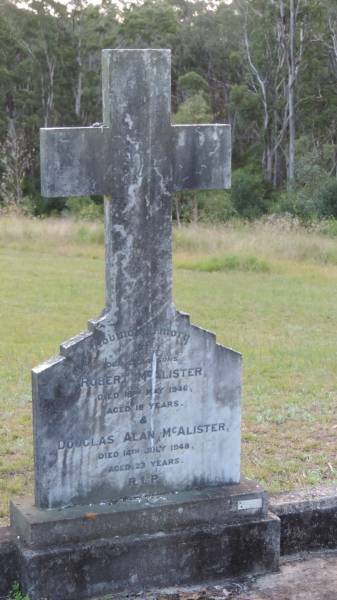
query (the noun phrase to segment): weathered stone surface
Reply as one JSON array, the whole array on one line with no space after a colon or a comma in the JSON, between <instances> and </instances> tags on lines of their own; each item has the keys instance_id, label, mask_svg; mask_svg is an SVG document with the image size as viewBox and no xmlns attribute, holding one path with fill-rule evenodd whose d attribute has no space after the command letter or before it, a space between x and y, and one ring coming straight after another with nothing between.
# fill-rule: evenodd
<instances>
[{"instance_id":1,"label":"weathered stone surface","mask_svg":"<svg viewBox=\"0 0 337 600\"><path fill-rule=\"evenodd\" d=\"M81 127L73 128L52 128L40 130L40 144L41 172L43 176L41 180L41 194L46 197L76 195L103 194L104 188L102 162L101 154L106 150L108 140L103 127Z\"/></svg>"},{"instance_id":2,"label":"weathered stone surface","mask_svg":"<svg viewBox=\"0 0 337 600\"><path fill-rule=\"evenodd\" d=\"M36 504L48 508L60 506L106 502L119 497L171 492L240 482L240 356L230 350L216 344L214 335L190 325L186 316L174 312L170 321L155 321L123 331L113 326L107 316L96 324L93 331L65 345L63 355L33 370L35 455L36 461Z\"/></svg>"},{"instance_id":3,"label":"weathered stone surface","mask_svg":"<svg viewBox=\"0 0 337 600\"><path fill-rule=\"evenodd\" d=\"M255 577L242 578L233 580L223 579L211 580L196 584L172 586L160 589L151 587L139 592L119 592L91 600L179 600L196 598L206 600L323 600L336 600L337 578L337 551L321 551L304 556L301 561L297 555L280 561L280 571Z\"/></svg>"},{"instance_id":4,"label":"weathered stone surface","mask_svg":"<svg viewBox=\"0 0 337 600\"><path fill-rule=\"evenodd\" d=\"M0 597L8 594L14 582L20 580L20 567L19 554L15 542L15 537L9 527L0 528Z\"/></svg>"},{"instance_id":5,"label":"weathered stone surface","mask_svg":"<svg viewBox=\"0 0 337 600\"><path fill-rule=\"evenodd\" d=\"M174 125L173 129L173 186L175 191L186 189L210 189L230 187L231 175L231 130L229 125Z\"/></svg>"},{"instance_id":6,"label":"weathered stone surface","mask_svg":"<svg viewBox=\"0 0 337 600\"><path fill-rule=\"evenodd\" d=\"M29 549L18 542L18 546L24 575L22 581L23 588L32 600L39 600L46 597L50 600L76 600L96 595L102 595L115 590L137 590L150 586L163 586L202 581L208 578L231 577L250 573L254 574L277 570L279 558L279 520L274 515L245 521L234 522L230 524L194 528L163 533L123 536L82 544L61 545L38 549Z\"/></svg>"},{"instance_id":7,"label":"weathered stone surface","mask_svg":"<svg viewBox=\"0 0 337 600\"><path fill-rule=\"evenodd\" d=\"M111 537L122 535L164 532L182 529L212 525L222 525L233 521L254 519L267 516L267 499L265 491L253 481L243 478L240 484L232 485L204 490L196 490L166 495L121 499L111 504L78 506L61 509L43 510L34 506L31 498L23 499L11 503L11 526L20 539L30 546L41 547L56 544L83 542L102 537Z\"/></svg>"},{"instance_id":8,"label":"weathered stone surface","mask_svg":"<svg viewBox=\"0 0 337 600\"><path fill-rule=\"evenodd\" d=\"M58 196L96 194L112 195L114 202L129 197L139 201L139 188L154 200L154 186L165 187L164 195L173 190L207 188L229 188L231 180L231 127L225 124L203 125L170 125L171 92L170 77L170 50L103 50L103 124L98 127L50 128L41 130L41 180L42 194L47 197ZM129 185L134 186L131 196Z\"/></svg>"},{"instance_id":9,"label":"weathered stone surface","mask_svg":"<svg viewBox=\"0 0 337 600\"><path fill-rule=\"evenodd\" d=\"M275 544L280 542L284 553L292 554L299 551L306 552L315 549L329 549L336 547L337 537L336 531L337 491L336 486L328 488L324 487L295 491L283 494L275 494L270 497L270 503L273 510L279 514L281 522L281 539L277 543L278 537L277 529L275 526L269 530L270 535L275 535L273 545L270 539L268 545L261 556L267 558L271 543L274 550L274 564L265 563L265 571L272 570L278 566L275 557ZM55 556L54 552L39 550L38 553L26 554L24 563L21 556L24 546L17 538L18 533L3 527L0 531L0 594L7 595L14 580L24 581L20 568L30 570L30 556L34 564L38 557L41 565L44 561L44 572L48 567L52 572ZM259 573L264 565L258 557L259 547L255 545L255 538L245 538L246 545L243 553L236 553L233 557L234 565L236 574L249 573L250 561L254 559L256 565L260 564ZM255 516L247 516L241 524L239 530L233 530L233 540L238 538L238 531L249 531L248 526L249 521L259 521ZM314 572L324 569L324 561L315 567L309 561L303 563L303 570L313 576ZM74 544L70 546L58 546L56 554L62 549L69 548L75 549L74 564L80 555L79 550L90 546L83 544ZM220 508L216 502L216 511L213 504L208 513L212 516L215 511L215 518L220 515ZM180 531L180 542L177 546L177 551L184 547L184 527ZM316 589L313 598L321 598L325 587ZM195 583L200 580L204 582L208 579L212 579L213 575L189 580ZM140 585L138 589L156 586L150 579L144 585ZM73 575L67 574L68 582L73 576L73 587L76 581L76 569L74 568ZM283 599L288 587L280 587L279 597ZM315 519L302 517L311 510L315 512ZM229 554L223 552L225 564L228 568ZM129 563L130 579L133 573L133 563ZM62 564L65 572L69 565L65 559ZM122 571L123 583L127 581L126 571ZM125 583L125 590L130 590L133 585ZM49 511L42 511L41 510L47 520ZM229 568L227 569L224 576L231 576ZM198 566L199 558L195 552L194 556ZM52 535L56 534L52 523L51 529ZM87 559L90 563L91 555L88 551ZM177 584L182 585L182 581L177 577ZM252 554L247 563L248 551ZM162 582L157 585L162 587L167 585ZM301 581L296 584L301 589ZM281 584L282 580L277 577L277 581ZM226 519L226 511L224 505L224 516ZM219 555L214 563L218 564ZM174 503L174 494L170 499ZM68 511L77 511L77 507ZM142 539L146 540L148 536L144 535ZM116 590L117 580L113 584ZM36 522L34 515L31 522ZM47 534L40 534L45 537L46 542ZM49 557L51 562L49 568L48 564ZM53 516L56 511L50 511ZM137 540L142 536L136 535ZM217 494L217 489L212 491ZM266 578L266 582L272 580ZM99 591L96 595L102 595ZM269 595L272 593L268 588ZM160 539L160 535L155 537ZM69 556L73 556L72 551ZM15 547L17 542L19 546ZM183 559L183 553L180 558ZM265 588L264 584L261 589ZM83 563L81 569L84 568ZM254 531L254 528L249 530Z\"/></svg>"},{"instance_id":10,"label":"weathered stone surface","mask_svg":"<svg viewBox=\"0 0 337 600\"><path fill-rule=\"evenodd\" d=\"M326 548L337 548L337 486L298 490L285 493L272 495L270 499L270 509L281 519L281 551L282 555Z\"/></svg>"},{"instance_id":11,"label":"weathered stone surface","mask_svg":"<svg viewBox=\"0 0 337 600\"><path fill-rule=\"evenodd\" d=\"M165 50L105 50L103 54L103 128L85 128L65 129L42 131L42 177L44 193L50 195L81 194L102 190L113 198L105 200L106 230L106 309L101 318L89 325L90 330L62 345L60 355L33 370L33 399L36 488L35 500L38 507L47 508L112 501L121 497L174 492L240 482L240 354L215 343L215 335L189 324L188 316L177 312L172 304L171 222L171 191L185 187L225 187L229 185L230 159L230 128L224 125L170 126L170 52Z\"/></svg>"}]
</instances>

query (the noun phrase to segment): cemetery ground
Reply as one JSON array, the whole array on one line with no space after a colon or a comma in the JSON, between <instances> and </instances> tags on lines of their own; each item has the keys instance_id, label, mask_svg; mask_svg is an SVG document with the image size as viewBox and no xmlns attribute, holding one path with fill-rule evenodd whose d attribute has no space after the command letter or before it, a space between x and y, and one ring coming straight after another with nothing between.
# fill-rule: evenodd
<instances>
[{"instance_id":1,"label":"cemetery ground","mask_svg":"<svg viewBox=\"0 0 337 600\"><path fill-rule=\"evenodd\" d=\"M294 221L284 218L222 226L193 226L176 229L174 236L174 300L178 308L191 314L191 321L216 333L218 341L241 352L244 358L242 440L242 473L256 480L270 491L286 490L321 484L337 483L336 445L337 419L336 359L337 355L336 327L337 319L337 244L334 238L326 234L334 228L329 224L305 229ZM0 314L2 323L0 345L0 525L6 524L9 498L33 492L30 369L58 352L59 344L86 327L86 320L98 315L104 305L103 240L103 224L76 222L69 219L30 220L22 218L0 217Z\"/></svg>"}]
</instances>

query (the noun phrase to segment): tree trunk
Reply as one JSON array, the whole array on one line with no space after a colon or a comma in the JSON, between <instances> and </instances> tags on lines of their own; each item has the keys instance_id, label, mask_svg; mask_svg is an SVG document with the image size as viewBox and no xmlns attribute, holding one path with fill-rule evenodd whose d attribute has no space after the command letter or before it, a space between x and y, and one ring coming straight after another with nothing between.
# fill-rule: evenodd
<instances>
[{"instance_id":1,"label":"tree trunk","mask_svg":"<svg viewBox=\"0 0 337 600\"><path fill-rule=\"evenodd\" d=\"M50 118L54 108L54 86L55 64L55 59L51 59L48 52L47 48L45 48L45 55L48 72L48 82L46 87L44 73L41 73L41 94L42 104L44 112L44 127L50 126Z\"/></svg>"},{"instance_id":2,"label":"tree trunk","mask_svg":"<svg viewBox=\"0 0 337 600\"><path fill-rule=\"evenodd\" d=\"M273 179L273 155L270 137L268 130L266 132L266 137L263 158L263 168L266 181L272 183Z\"/></svg>"},{"instance_id":3,"label":"tree trunk","mask_svg":"<svg viewBox=\"0 0 337 600\"><path fill-rule=\"evenodd\" d=\"M83 86L82 57L82 37L81 26L79 26L76 61L78 66L77 83L75 93L75 113L78 118L81 116L81 102L83 90Z\"/></svg>"},{"instance_id":4,"label":"tree trunk","mask_svg":"<svg viewBox=\"0 0 337 600\"><path fill-rule=\"evenodd\" d=\"M81 116L81 108L82 88L82 71L80 70L78 74L77 85L76 91L75 94L75 113L78 118Z\"/></svg>"},{"instance_id":5,"label":"tree trunk","mask_svg":"<svg viewBox=\"0 0 337 600\"><path fill-rule=\"evenodd\" d=\"M289 122L289 145L288 168L288 188L293 185L295 174L295 147L296 133L295 110L295 91L296 71L295 48L295 29L296 25L295 20L295 11L294 0L290 0L289 7L289 40L288 63L288 100Z\"/></svg>"},{"instance_id":6,"label":"tree trunk","mask_svg":"<svg viewBox=\"0 0 337 600\"><path fill-rule=\"evenodd\" d=\"M192 216L192 220L193 224L197 224L198 222L198 203L195 194L193 196Z\"/></svg>"},{"instance_id":7,"label":"tree trunk","mask_svg":"<svg viewBox=\"0 0 337 600\"><path fill-rule=\"evenodd\" d=\"M258 70L252 59L250 48L250 43L248 34L247 19L247 14L246 12L244 24L244 38L248 63L252 74L257 83L260 90L263 109L263 124L264 146L262 160L262 165L266 181L271 181L272 178L271 167L270 136L269 131L270 124L269 113L269 107L267 90L265 80L263 76Z\"/></svg>"},{"instance_id":8,"label":"tree trunk","mask_svg":"<svg viewBox=\"0 0 337 600\"><path fill-rule=\"evenodd\" d=\"M175 210L176 216L177 227L181 228L180 212L179 199L177 195L178 194L175 194L174 199Z\"/></svg>"}]
</instances>

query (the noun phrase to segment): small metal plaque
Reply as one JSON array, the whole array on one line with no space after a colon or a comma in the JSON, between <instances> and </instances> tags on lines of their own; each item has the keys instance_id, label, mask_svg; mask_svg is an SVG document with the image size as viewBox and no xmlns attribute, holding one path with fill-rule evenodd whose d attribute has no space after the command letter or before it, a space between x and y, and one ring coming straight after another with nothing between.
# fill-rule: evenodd
<instances>
[{"instance_id":1,"label":"small metal plaque","mask_svg":"<svg viewBox=\"0 0 337 600\"><path fill-rule=\"evenodd\" d=\"M238 501L238 510L245 510L258 509L262 508L262 499L260 498L255 498L251 499Z\"/></svg>"}]
</instances>

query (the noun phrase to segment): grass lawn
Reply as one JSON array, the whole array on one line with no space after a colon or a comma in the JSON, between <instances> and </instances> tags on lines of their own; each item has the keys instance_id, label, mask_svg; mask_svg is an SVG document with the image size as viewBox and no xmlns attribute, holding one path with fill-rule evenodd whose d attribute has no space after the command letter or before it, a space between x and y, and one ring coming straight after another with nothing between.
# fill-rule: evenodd
<instances>
[{"instance_id":1,"label":"grass lawn","mask_svg":"<svg viewBox=\"0 0 337 600\"><path fill-rule=\"evenodd\" d=\"M337 241L314 231L308 232L286 220L241 226L184 228L175 232L174 273L174 294L176 307L191 314L192 322L215 332L220 342L242 352L244 359L242 441L242 472L249 477L255 478L269 490L283 490L322 483L337 483L337 300ZM99 314L104 304L103 231L100 224L82 224L58 220L32 221L0 217L0 316L1 320L0 357L0 524L6 524L9 497L33 492L30 368L56 353L61 342L86 328L86 320Z\"/></svg>"}]
</instances>

